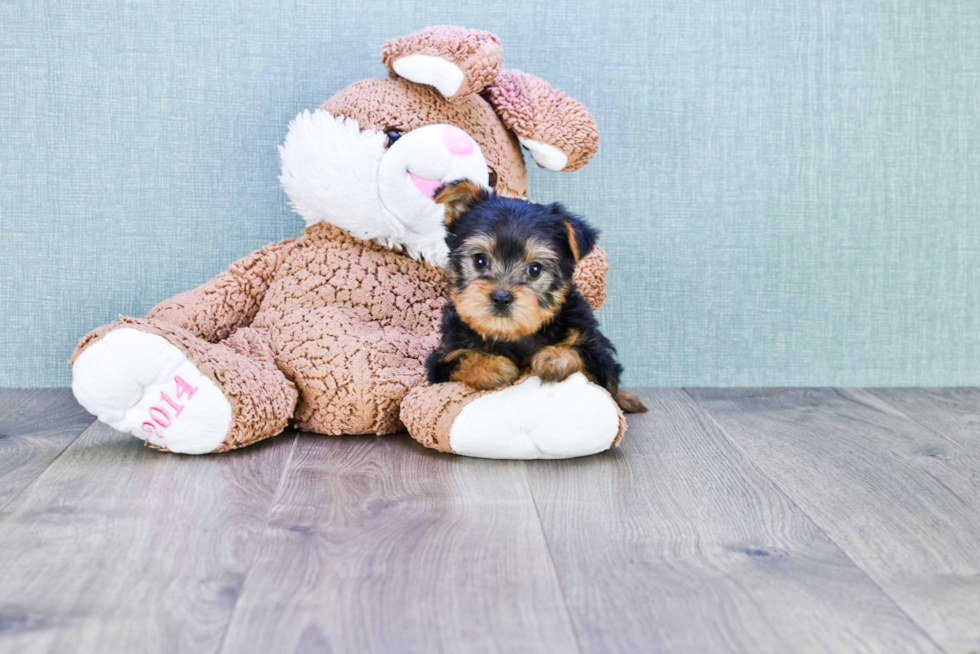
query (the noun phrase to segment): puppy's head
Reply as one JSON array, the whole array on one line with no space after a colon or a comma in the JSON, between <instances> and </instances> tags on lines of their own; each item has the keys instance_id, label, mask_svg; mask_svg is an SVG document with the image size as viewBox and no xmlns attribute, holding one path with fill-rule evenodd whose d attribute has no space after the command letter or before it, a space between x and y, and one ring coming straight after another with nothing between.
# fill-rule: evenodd
<instances>
[{"instance_id":1,"label":"puppy's head","mask_svg":"<svg viewBox=\"0 0 980 654\"><path fill-rule=\"evenodd\" d=\"M578 217L567 212L560 204L540 205L525 201L500 197L468 181L460 181L444 185L436 194L435 201L445 206L448 246L450 250L450 287L453 301L461 318L482 337L503 340L513 340L536 332L551 320L564 301L572 285L572 275L579 260L590 252L596 242L597 232Z\"/></svg>"}]
</instances>

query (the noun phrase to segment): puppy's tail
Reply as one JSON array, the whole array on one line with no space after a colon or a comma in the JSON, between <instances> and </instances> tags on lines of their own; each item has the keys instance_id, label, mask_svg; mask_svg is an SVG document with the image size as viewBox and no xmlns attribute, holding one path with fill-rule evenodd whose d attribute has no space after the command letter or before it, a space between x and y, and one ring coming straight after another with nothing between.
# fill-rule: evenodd
<instances>
[{"instance_id":1,"label":"puppy's tail","mask_svg":"<svg viewBox=\"0 0 980 654\"><path fill-rule=\"evenodd\" d=\"M648 411L647 408L637 396L622 390L618 390L613 396L613 398L624 413L643 413Z\"/></svg>"}]
</instances>

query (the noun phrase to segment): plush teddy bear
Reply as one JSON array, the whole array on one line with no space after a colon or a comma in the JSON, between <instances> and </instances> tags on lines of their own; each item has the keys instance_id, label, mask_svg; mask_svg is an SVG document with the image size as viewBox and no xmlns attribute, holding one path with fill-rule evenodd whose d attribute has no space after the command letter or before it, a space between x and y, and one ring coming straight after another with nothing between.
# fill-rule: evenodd
<instances>
[{"instance_id":1,"label":"plush teddy bear","mask_svg":"<svg viewBox=\"0 0 980 654\"><path fill-rule=\"evenodd\" d=\"M444 208L432 200L437 187L463 177L510 197L526 197L527 183L521 144L544 169L569 172L584 166L597 149L598 131L586 109L534 76L503 68L500 40L486 32L442 25L387 42L381 54L390 78L360 81L335 94L317 110L297 115L281 148L281 182L293 206L308 224L300 236L253 252L204 285L158 304L142 319L124 317L85 336L72 356L73 390L79 402L102 421L161 450L192 454L226 451L275 435L288 426L324 434L387 434L406 428L423 445L447 452L494 458L561 458L597 453L618 442L626 428L623 416L607 392L578 374L557 385L526 376L513 386L493 392L475 391L459 383L427 385L424 362L438 343L440 315L446 301ZM580 263L575 280L594 308L605 300L605 259L598 249Z\"/></svg>"}]
</instances>

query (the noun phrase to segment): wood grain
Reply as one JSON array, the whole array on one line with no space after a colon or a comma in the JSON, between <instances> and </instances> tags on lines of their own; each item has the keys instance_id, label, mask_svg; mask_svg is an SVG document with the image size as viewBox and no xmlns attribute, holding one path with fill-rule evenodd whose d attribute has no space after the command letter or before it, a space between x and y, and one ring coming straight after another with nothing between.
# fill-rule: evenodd
<instances>
[{"instance_id":1,"label":"wood grain","mask_svg":"<svg viewBox=\"0 0 980 654\"><path fill-rule=\"evenodd\" d=\"M426 450L404 436L335 438L290 433L238 452L200 457L161 454L96 422L72 440L91 420L66 391L0 391L0 487L0 580L0 652L364 652L385 651L548 652L725 651L770 652L864 651L869 652L980 651L980 456L977 432L980 391L970 389L846 390L695 390L642 392L651 413L629 417L631 428L620 450L578 460L522 463L459 458Z\"/></svg>"},{"instance_id":2,"label":"wood grain","mask_svg":"<svg viewBox=\"0 0 980 654\"><path fill-rule=\"evenodd\" d=\"M72 443L56 461L0 515L0 652L216 652L267 519L267 515L296 436L282 436L239 452L197 457L160 453L97 422Z\"/></svg>"},{"instance_id":3,"label":"wood grain","mask_svg":"<svg viewBox=\"0 0 980 654\"><path fill-rule=\"evenodd\" d=\"M14 497L38 477L45 468L83 431L96 420L73 399L70 389L0 389L0 509L7 505Z\"/></svg>"},{"instance_id":4,"label":"wood grain","mask_svg":"<svg viewBox=\"0 0 980 654\"><path fill-rule=\"evenodd\" d=\"M938 652L927 636L729 441L682 390L639 391L650 412L628 417L630 428L620 450L582 459L554 462L527 462L529 480L583 652Z\"/></svg>"},{"instance_id":5,"label":"wood grain","mask_svg":"<svg viewBox=\"0 0 980 654\"><path fill-rule=\"evenodd\" d=\"M737 389L689 391L741 449L786 493L942 647L951 652L972 652L980 649L980 487L977 483L978 457L917 424L885 402L868 394L829 389L735 390Z\"/></svg>"},{"instance_id":6,"label":"wood grain","mask_svg":"<svg viewBox=\"0 0 980 654\"><path fill-rule=\"evenodd\" d=\"M925 427L945 437L974 455L980 455L980 388L876 388L863 391L878 397ZM980 469L976 473L980 477Z\"/></svg>"},{"instance_id":7,"label":"wood grain","mask_svg":"<svg viewBox=\"0 0 980 654\"><path fill-rule=\"evenodd\" d=\"M403 435L377 438L301 437L252 570L244 586L222 652L576 652L577 647L520 462L468 459L426 450Z\"/></svg>"}]
</instances>

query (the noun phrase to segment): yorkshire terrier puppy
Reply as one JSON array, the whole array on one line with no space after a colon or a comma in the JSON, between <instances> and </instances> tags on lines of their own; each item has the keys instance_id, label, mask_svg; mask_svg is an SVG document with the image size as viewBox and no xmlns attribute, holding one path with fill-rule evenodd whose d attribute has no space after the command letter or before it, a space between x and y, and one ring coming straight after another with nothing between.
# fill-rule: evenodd
<instances>
[{"instance_id":1,"label":"yorkshire terrier puppy","mask_svg":"<svg viewBox=\"0 0 980 654\"><path fill-rule=\"evenodd\" d=\"M590 306L571 280L577 263L593 249L598 232L558 204L544 206L525 201L499 197L464 179L441 187L434 199L446 207L447 243L450 250L449 281L452 302L445 307L442 319L442 343L426 362L429 382L460 381L478 389L491 389L514 383L523 368L528 368L544 382L559 382L578 372L607 389L624 412L643 412L647 409L637 397L618 388L623 367L614 359L615 348L600 331Z\"/></svg>"}]
</instances>

